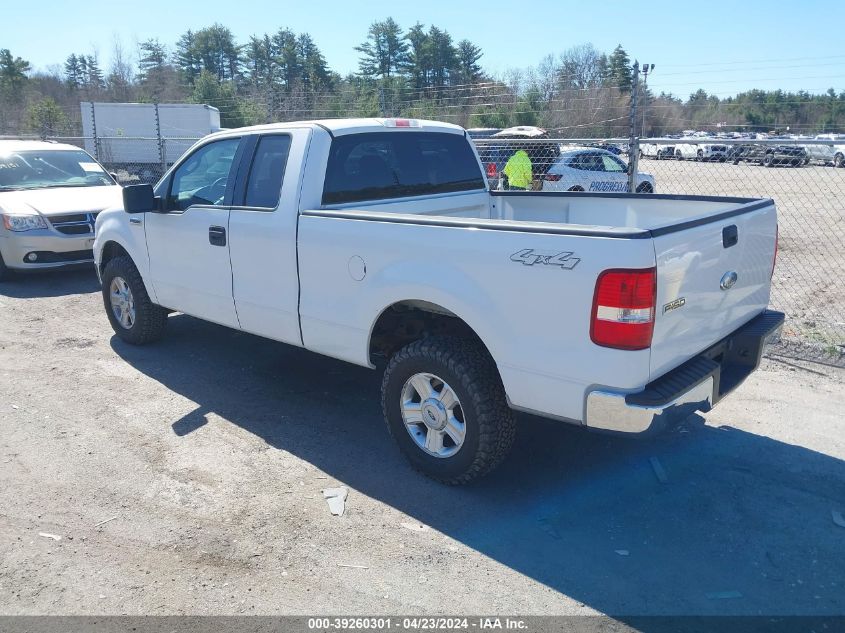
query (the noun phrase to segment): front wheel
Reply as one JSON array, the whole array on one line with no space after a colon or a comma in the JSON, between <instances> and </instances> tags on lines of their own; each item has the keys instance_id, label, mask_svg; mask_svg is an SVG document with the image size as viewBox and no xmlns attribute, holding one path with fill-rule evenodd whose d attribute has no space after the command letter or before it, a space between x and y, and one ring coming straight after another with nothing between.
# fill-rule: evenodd
<instances>
[{"instance_id":1,"label":"front wheel","mask_svg":"<svg viewBox=\"0 0 845 633\"><path fill-rule=\"evenodd\" d=\"M104 306L112 328L121 339L130 344L141 345L159 340L163 335L167 320L167 310L153 303L149 297L140 274L133 262L127 255L114 258L107 263L102 274L102 290Z\"/></svg>"},{"instance_id":2,"label":"front wheel","mask_svg":"<svg viewBox=\"0 0 845 633\"><path fill-rule=\"evenodd\" d=\"M676 150L675 153L675 158L679 161L683 160L683 156L681 152L681 150Z\"/></svg>"},{"instance_id":3,"label":"front wheel","mask_svg":"<svg viewBox=\"0 0 845 633\"><path fill-rule=\"evenodd\" d=\"M837 153L834 158L834 166L838 168L845 166L845 156L841 153Z\"/></svg>"},{"instance_id":4,"label":"front wheel","mask_svg":"<svg viewBox=\"0 0 845 633\"><path fill-rule=\"evenodd\" d=\"M480 344L467 339L444 336L434 336L410 343L394 355L386 368L382 385L382 408L389 431L412 466L431 478L450 485L464 484L491 471L504 459L513 444L515 433L514 415L508 406L504 390L493 359Z\"/></svg>"},{"instance_id":5,"label":"front wheel","mask_svg":"<svg viewBox=\"0 0 845 633\"><path fill-rule=\"evenodd\" d=\"M773 155L769 154L764 157L762 165L763 164L765 167L770 168L774 166L774 160Z\"/></svg>"},{"instance_id":6,"label":"front wheel","mask_svg":"<svg viewBox=\"0 0 845 633\"><path fill-rule=\"evenodd\" d=\"M648 182L644 182L638 185L636 189L636 193L645 193L650 194L654 192L652 185Z\"/></svg>"}]
</instances>

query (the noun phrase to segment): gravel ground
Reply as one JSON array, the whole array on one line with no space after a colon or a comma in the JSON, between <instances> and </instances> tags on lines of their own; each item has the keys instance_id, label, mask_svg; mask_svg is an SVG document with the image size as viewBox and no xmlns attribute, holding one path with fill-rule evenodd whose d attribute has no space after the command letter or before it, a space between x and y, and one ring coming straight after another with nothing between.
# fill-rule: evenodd
<instances>
[{"instance_id":1,"label":"gravel ground","mask_svg":"<svg viewBox=\"0 0 845 633\"><path fill-rule=\"evenodd\" d=\"M845 514L845 371L828 367L769 361L734 394L706 417L694 416L672 432L645 442L591 435L557 423L524 416L514 452L498 472L464 489L442 487L411 471L388 438L379 410L377 373L178 315L171 316L167 338L153 347L130 348L111 335L93 273L82 271L21 278L0 288L0 608L2 614L306 614L313 613L732 614L845 614L845 529L834 522L835 512ZM350 488L345 516L331 517L320 490L338 484ZM665 473L665 484L656 476L652 461Z\"/></svg>"}]
</instances>

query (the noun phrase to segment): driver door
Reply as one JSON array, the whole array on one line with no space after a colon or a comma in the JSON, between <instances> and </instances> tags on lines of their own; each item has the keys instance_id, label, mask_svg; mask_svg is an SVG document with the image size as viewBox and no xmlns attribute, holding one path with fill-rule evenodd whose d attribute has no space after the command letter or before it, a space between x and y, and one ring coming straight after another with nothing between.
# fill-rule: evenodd
<instances>
[{"instance_id":1,"label":"driver door","mask_svg":"<svg viewBox=\"0 0 845 633\"><path fill-rule=\"evenodd\" d=\"M150 276L159 304L165 307L230 327L239 328L233 297L229 244L229 218L232 195L243 143L241 138L225 138L201 145L172 172L162 194L162 212L146 213L144 220L150 264Z\"/></svg>"}]
</instances>

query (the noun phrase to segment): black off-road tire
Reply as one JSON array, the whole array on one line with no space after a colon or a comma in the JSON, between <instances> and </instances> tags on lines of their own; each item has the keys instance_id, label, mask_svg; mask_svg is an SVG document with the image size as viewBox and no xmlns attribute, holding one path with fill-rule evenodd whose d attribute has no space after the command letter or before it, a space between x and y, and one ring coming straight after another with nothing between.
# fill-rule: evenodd
<instances>
[{"instance_id":1,"label":"black off-road tire","mask_svg":"<svg viewBox=\"0 0 845 633\"><path fill-rule=\"evenodd\" d=\"M119 256L112 259L106 264L102 276L102 295L107 316L114 331L123 341L135 345L143 345L160 340L164 333L167 322L168 310L152 302L147 292L140 274L131 258L127 256ZM115 277L122 277L130 288L133 297L136 317L134 322L130 328L124 327L118 320L113 312L109 295L111 283Z\"/></svg>"},{"instance_id":2,"label":"black off-road tire","mask_svg":"<svg viewBox=\"0 0 845 633\"><path fill-rule=\"evenodd\" d=\"M382 386L382 407L388 429L402 452L414 468L433 479L449 485L464 484L488 473L501 463L512 447L515 437L515 417L508 404L498 371L488 352L477 342L463 338L446 336L433 336L413 342L401 349L391 358L385 371ZM448 383L459 399L466 429L465 440L458 452L449 457L435 457L425 452L414 442L404 423L401 410L402 391L406 382L416 373L432 373Z\"/></svg>"}]
</instances>

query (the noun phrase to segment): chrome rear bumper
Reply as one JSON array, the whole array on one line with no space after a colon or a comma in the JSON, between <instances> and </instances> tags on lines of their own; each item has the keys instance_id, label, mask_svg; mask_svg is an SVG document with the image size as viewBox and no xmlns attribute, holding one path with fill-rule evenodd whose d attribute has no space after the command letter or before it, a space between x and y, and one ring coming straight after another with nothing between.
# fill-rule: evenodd
<instances>
[{"instance_id":1,"label":"chrome rear bumper","mask_svg":"<svg viewBox=\"0 0 845 633\"><path fill-rule=\"evenodd\" d=\"M591 390L586 399L585 423L588 428L615 433L642 434L657 431L698 411L706 412L741 383L758 367L766 345L778 336L784 321L783 312L765 311L711 348L650 383L639 393L622 393L604 389Z\"/></svg>"}]
</instances>

